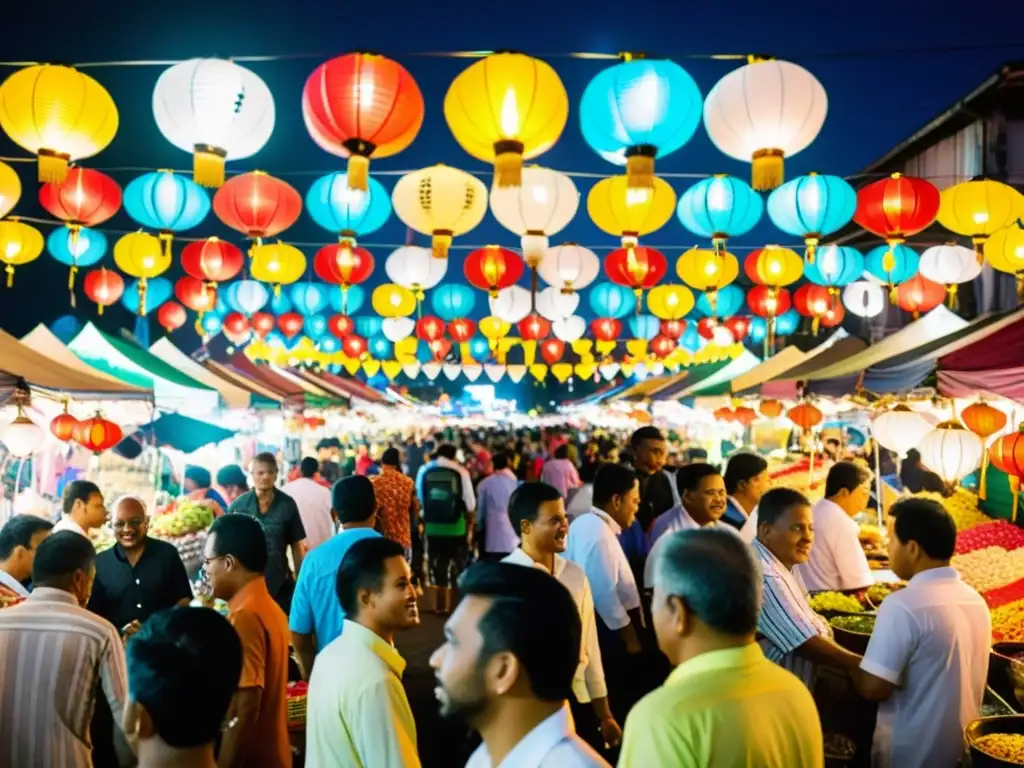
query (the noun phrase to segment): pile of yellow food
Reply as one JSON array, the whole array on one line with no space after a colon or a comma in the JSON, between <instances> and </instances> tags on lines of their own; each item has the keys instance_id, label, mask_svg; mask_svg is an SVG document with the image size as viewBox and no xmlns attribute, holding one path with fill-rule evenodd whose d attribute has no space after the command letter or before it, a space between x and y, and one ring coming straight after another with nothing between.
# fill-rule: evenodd
<instances>
[{"instance_id":1,"label":"pile of yellow food","mask_svg":"<svg viewBox=\"0 0 1024 768\"><path fill-rule=\"evenodd\" d=\"M996 546L992 546L957 555L952 558L952 564L957 570L963 580L977 591L982 593L1002 587L1024 578L1024 547L1011 551Z\"/></svg>"},{"instance_id":2,"label":"pile of yellow food","mask_svg":"<svg viewBox=\"0 0 1024 768\"><path fill-rule=\"evenodd\" d=\"M983 523L993 522L991 518L980 511L978 504L979 500L976 494L962 487L957 487L956 491L949 497L944 497L937 493L923 491L913 495L916 497L932 499L941 503L953 518L958 530L967 530Z\"/></svg>"},{"instance_id":3,"label":"pile of yellow food","mask_svg":"<svg viewBox=\"0 0 1024 768\"><path fill-rule=\"evenodd\" d=\"M973 741L973 746L987 755L1014 764L1024 765L1024 734L998 733L979 737Z\"/></svg>"},{"instance_id":4,"label":"pile of yellow food","mask_svg":"<svg viewBox=\"0 0 1024 768\"><path fill-rule=\"evenodd\" d=\"M848 613L857 613L862 612L864 608L860 601L854 596L832 591L826 591L809 596L810 607L816 612L827 611L836 611Z\"/></svg>"}]
</instances>

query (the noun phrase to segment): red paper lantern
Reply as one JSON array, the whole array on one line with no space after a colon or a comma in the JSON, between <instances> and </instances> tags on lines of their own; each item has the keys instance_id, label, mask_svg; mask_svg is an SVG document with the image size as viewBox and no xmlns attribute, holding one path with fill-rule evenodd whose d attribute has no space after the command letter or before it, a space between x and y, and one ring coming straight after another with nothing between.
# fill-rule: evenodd
<instances>
[{"instance_id":1,"label":"red paper lantern","mask_svg":"<svg viewBox=\"0 0 1024 768\"><path fill-rule=\"evenodd\" d=\"M797 289L793 296L793 305L799 314L805 317L820 318L833 304L833 298L827 287L811 284L806 284Z\"/></svg>"},{"instance_id":2,"label":"red paper lantern","mask_svg":"<svg viewBox=\"0 0 1024 768\"><path fill-rule=\"evenodd\" d=\"M348 357L354 359L360 359L367 353L367 342L363 337L356 334L350 334L342 340L342 351Z\"/></svg>"},{"instance_id":3,"label":"red paper lantern","mask_svg":"<svg viewBox=\"0 0 1024 768\"><path fill-rule=\"evenodd\" d=\"M979 401L968 406L961 412L960 419L969 430L983 439L987 438L1004 428L1007 422L1007 415L1002 411L982 401Z\"/></svg>"},{"instance_id":4,"label":"red paper lantern","mask_svg":"<svg viewBox=\"0 0 1024 768\"><path fill-rule=\"evenodd\" d=\"M748 334L750 329L751 323L749 318L741 316L733 316L724 320L723 324L732 334L736 342L742 341Z\"/></svg>"},{"instance_id":5,"label":"red paper lantern","mask_svg":"<svg viewBox=\"0 0 1024 768\"><path fill-rule=\"evenodd\" d=\"M187 320L187 313L185 308L176 302L168 301L161 305L157 311L157 319L159 324L164 328L165 332L170 333L182 327Z\"/></svg>"},{"instance_id":6,"label":"red paper lantern","mask_svg":"<svg viewBox=\"0 0 1024 768\"><path fill-rule=\"evenodd\" d=\"M452 342L444 338L438 338L427 343L435 362L442 362L446 360L452 348Z\"/></svg>"},{"instance_id":7,"label":"red paper lantern","mask_svg":"<svg viewBox=\"0 0 1024 768\"><path fill-rule=\"evenodd\" d=\"M298 335L303 329L304 321L303 316L298 313L292 312L288 312L277 317L277 326L286 339L291 339Z\"/></svg>"},{"instance_id":8,"label":"red paper lantern","mask_svg":"<svg viewBox=\"0 0 1024 768\"><path fill-rule=\"evenodd\" d=\"M275 324L275 318L272 314L263 312L256 312L250 316L249 321L250 328L260 339L264 339L274 328Z\"/></svg>"},{"instance_id":9,"label":"red paper lantern","mask_svg":"<svg viewBox=\"0 0 1024 768\"><path fill-rule=\"evenodd\" d=\"M753 313L761 318L773 318L785 313L791 308L792 304L789 291L784 288L774 288L766 286L755 286L747 293L747 303Z\"/></svg>"},{"instance_id":10,"label":"red paper lantern","mask_svg":"<svg viewBox=\"0 0 1024 768\"><path fill-rule=\"evenodd\" d=\"M650 341L650 351L658 358L664 358L669 356L677 348L676 340L665 335L659 335Z\"/></svg>"},{"instance_id":11,"label":"red paper lantern","mask_svg":"<svg viewBox=\"0 0 1024 768\"><path fill-rule=\"evenodd\" d=\"M714 336L714 331L718 324L717 318L711 317L700 318L698 322L697 329L699 335L706 339L711 340Z\"/></svg>"},{"instance_id":12,"label":"red paper lantern","mask_svg":"<svg viewBox=\"0 0 1024 768\"><path fill-rule=\"evenodd\" d=\"M1013 498L1012 507L1012 520L1016 522L1020 484L1021 480L1024 476L1024 423L1022 423L1017 432L1012 433L997 440L989 447L988 456L993 466L1007 474Z\"/></svg>"},{"instance_id":13,"label":"red paper lantern","mask_svg":"<svg viewBox=\"0 0 1024 768\"><path fill-rule=\"evenodd\" d=\"M940 199L939 190L927 180L895 173L890 177L873 182L858 190L856 211L853 218L858 225L877 236L885 238L890 244L901 243L908 237L924 230L934 221L939 211Z\"/></svg>"},{"instance_id":14,"label":"red paper lantern","mask_svg":"<svg viewBox=\"0 0 1024 768\"><path fill-rule=\"evenodd\" d=\"M217 294L216 287L196 277L186 276L178 280L175 284L174 293L179 302L189 309L198 312L200 315L215 308L217 301Z\"/></svg>"},{"instance_id":15,"label":"red paper lantern","mask_svg":"<svg viewBox=\"0 0 1024 768\"><path fill-rule=\"evenodd\" d=\"M713 411L713 416L716 420L728 422L733 421L735 415L733 409L728 406L723 406Z\"/></svg>"},{"instance_id":16,"label":"red paper lantern","mask_svg":"<svg viewBox=\"0 0 1024 768\"><path fill-rule=\"evenodd\" d=\"M552 365L560 361L564 353L565 345L560 339L551 338L543 341L540 346L541 356L548 365Z\"/></svg>"},{"instance_id":17,"label":"red paper lantern","mask_svg":"<svg viewBox=\"0 0 1024 768\"><path fill-rule=\"evenodd\" d=\"M909 313L916 319L921 312L928 312L940 305L944 302L946 295L945 287L941 284L928 280L919 273L897 287L897 302L900 308Z\"/></svg>"},{"instance_id":18,"label":"red paper lantern","mask_svg":"<svg viewBox=\"0 0 1024 768\"><path fill-rule=\"evenodd\" d=\"M549 321L535 313L528 316L519 322L517 326L521 338L526 341L536 341L544 338L550 333L551 325Z\"/></svg>"},{"instance_id":19,"label":"red paper lantern","mask_svg":"<svg viewBox=\"0 0 1024 768\"><path fill-rule=\"evenodd\" d=\"M791 408L787 413L787 417L796 425L804 430L808 430L820 423L823 419L823 415L821 411L809 403L801 403Z\"/></svg>"},{"instance_id":20,"label":"red paper lantern","mask_svg":"<svg viewBox=\"0 0 1024 768\"><path fill-rule=\"evenodd\" d=\"M488 291L492 298L497 297L499 291L516 283L524 272L524 262L514 251L494 245L490 245L470 252L464 263L464 272L470 284L479 289Z\"/></svg>"},{"instance_id":21,"label":"red paper lantern","mask_svg":"<svg viewBox=\"0 0 1024 768\"><path fill-rule=\"evenodd\" d=\"M463 318L458 318L448 323L448 332L454 341L461 343L467 342L472 338L476 331L476 323L471 320Z\"/></svg>"},{"instance_id":22,"label":"red paper lantern","mask_svg":"<svg viewBox=\"0 0 1024 768\"><path fill-rule=\"evenodd\" d=\"M85 448L97 454L107 450L118 444L123 439L123 432L117 424L106 419L97 413L94 417L80 421L78 427L74 430L73 439Z\"/></svg>"},{"instance_id":23,"label":"red paper lantern","mask_svg":"<svg viewBox=\"0 0 1024 768\"><path fill-rule=\"evenodd\" d=\"M388 58L370 53L349 53L320 64L307 79L302 94L302 113L308 131L318 146L332 154L348 158L348 183L351 189L367 190L369 159L394 155L409 145L420 130L424 117L424 100L415 80L403 66Z\"/></svg>"},{"instance_id":24,"label":"red paper lantern","mask_svg":"<svg viewBox=\"0 0 1024 768\"><path fill-rule=\"evenodd\" d=\"M742 406L734 410L733 420L737 421L747 428L757 419L757 412L751 408Z\"/></svg>"},{"instance_id":25,"label":"red paper lantern","mask_svg":"<svg viewBox=\"0 0 1024 768\"><path fill-rule=\"evenodd\" d=\"M73 439L75 430L80 425L80 421L69 412L65 402L64 411L53 419L50 424L51 433L60 441L67 442Z\"/></svg>"},{"instance_id":26,"label":"red paper lantern","mask_svg":"<svg viewBox=\"0 0 1024 768\"><path fill-rule=\"evenodd\" d=\"M784 407L780 401L775 399L768 399L760 402L758 409L761 414L769 418L776 418L782 414Z\"/></svg>"},{"instance_id":27,"label":"red paper lantern","mask_svg":"<svg viewBox=\"0 0 1024 768\"><path fill-rule=\"evenodd\" d=\"M91 300L97 304L99 316L103 314L104 307L110 306L117 302L123 294L125 286L123 278L116 272L107 270L102 267L86 273L83 285L85 295Z\"/></svg>"},{"instance_id":28,"label":"red paper lantern","mask_svg":"<svg viewBox=\"0 0 1024 768\"><path fill-rule=\"evenodd\" d=\"M254 171L230 178L216 192L213 199L213 209L218 218L225 224L251 238L258 239L275 235L290 227L298 218L302 209L302 199L299 193L287 183L261 171Z\"/></svg>"},{"instance_id":29,"label":"red paper lantern","mask_svg":"<svg viewBox=\"0 0 1024 768\"><path fill-rule=\"evenodd\" d=\"M349 316L342 314L335 314L330 317L328 321L328 330L336 337L340 340L342 340L354 332L354 322Z\"/></svg>"},{"instance_id":30,"label":"red paper lantern","mask_svg":"<svg viewBox=\"0 0 1024 768\"><path fill-rule=\"evenodd\" d=\"M616 341L620 336L622 329L621 323L615 318L597 318L591 322L591 330L595 338L599 341Z\"/></svg>"},{"instance_id":31,"label":"red paper lantern","mask_svg":"<svg viewBox=\"0 0 1024 768\"><path fill-rule=\"evenodd\" d=\"M241 344L250 336L250 328L248 319L241 312L230 312L223 318L222 325L222 333L234 344Z\"/></svg>"},{"instance_id":32,"label":"red paper lantern","mask_svg":"<svg viewBox=\"0 0 1024 768\"><path fill-rule=\"evenodd\" d=\"M667 272L667 261L664 255L656 249L643 246L617 248L606 256L604 266L607 274L612 282L640 291L654 287Z\"/></svg>"},{"instance_id":33,"label":"red paper lantern","mask_svg":"<svg viewBox=\"0 0 1024 768\"><path fill-rule=\"evenodd\" d=\"M375 265L374 259L369 250L354 245L351 241L345 240L341 242L327 245L319 249L314 258L314 272L326 282L346 287L364 282L372 275Z\"/></svg>"},{"instance_id":34,"label":"red paper lantern","mask_svg":"<svg viewBox=\"0 0 1024 768\"><path fill-rule=\"evenodd\" d=\"M437 317L431 315L427 315L420 318L417 322L415 328L415 336L419 339L430 342L440 338L444 335L446 328L444 321Z\"/></svg>"},{"instance_id":35,"label":"red paper lantern","mask_svg":"<svg viewBox=\"0 0 1024 768\"><path fill-rule=\"evenodd\" d=\"M41 206L54 217L63 221L74 231L82 226L94 227L110 219L121 207L122 193L118 184L110 177L96 170L77 166L69 169L66 179L61 183L51 182L42 185L38 193Z\"/></svg>"},{"instance_id":36,"label":"red paper lantern","mask_svg":"<svg viewBox=\"0 0 1024 768\"><path fill-rule=\"evenodd\" d=\"M671 320L662 320L660 323L660 334L670 339L677 340L682 336L686 329L687 325L687 320L677 319Z\"/></svg>"},{"instance_id":37,"label":"red paper lantern","mask_svg":"<svg viewBox=\"0 0 1024 768\"><path fill-rule=\"evenodd\" d=\"M204 240L190 243L182 250L181 261L184 271L190 276L207 282L218 283L229 280L239 274L245 263L245 256L239 248L232 244L216 237L211 237Z\"/></svg>"},{"instance_id":38,"label":"red paper lantern","mask_svg":"<svg viewBox=\"0 0 1024 768\"><path fill-rule=\"evenodd\" d=\"M833 306L822 315L820 319L820 323L823 327L828 328L835 327L842 323L845 317L845 308L841 302L836 302Z\"/></svg>"}]
</instances>

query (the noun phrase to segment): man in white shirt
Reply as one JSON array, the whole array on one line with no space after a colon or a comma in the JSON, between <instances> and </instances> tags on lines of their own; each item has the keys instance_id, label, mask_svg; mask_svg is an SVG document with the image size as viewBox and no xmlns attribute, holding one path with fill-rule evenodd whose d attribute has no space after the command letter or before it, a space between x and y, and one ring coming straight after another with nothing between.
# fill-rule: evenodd
<instances>
[{"instance_id":1,"label":"man in white shirt","mask_svg":"<svg viewBox=\"0 0 1024 768\"><path fill-rule=\"evenodd\" d=\"M746 522L755 511L761 496L770 489L771 485L767 461L758 454L742 451L730 456L725 468L724 479L728 496L727 510L722 520L737 530L741 530ZM748 543L753 540L756 531L749 536Z\"/></svg>"},{"instance_id":2,"label":"man in white shirt","mask_svg":"<svg viewBox=\"0 0 1024 768\"><path fill-rule=\"evenodd\" d=\"M61 519L52 529L52 533L69 530L89 538L92 530L103 526L109 518L109 512L105 505L103 494L95 483L85 480L74 480L66 485L63 492L61 505L63 515Z\"/></svg>"},{"instance_id":3,"label":"man in white shirt","mask_svg":"<svg viewBox=\"0 0 1024 768\"><path fill-rule=\"evenodd\" d=\"M859 538L860 527L851 517L863 511L870 499L871 474L868 469L852 462L839 462L831 467L826 479L825 497L816 503L813 509L814 544L808 562L795 567L809 591L862 589L875 582Z\"/></svg>"},{"instance_id":4,"label":"man in white shirt","mask_svg":"<svg viewBox=\"0 0 1024 768\"><path fill-rule=\"evenodd\" d=\"M306 533L306 543L307 551L311 550L331 537L335 531L335 524L331 504L331 490L314 480L319 468L319 462L314 457L304 457L300 464L300 477L284 485L281 490L295 501Z\"/></svg>"},{"instance_id":5,"label":"man in white shirt","mask_svg":"<svg viewBox=\"0 0 1024 768\"><path fill-rule=\"evenodd\" d=\"M909 497L898 502L889 510L889 555L893 572L909 582L906 588L887 597L881 606L866 653L852 680L863 697L880 702L872 749L872 765L879 768L941 768L958 765L963 754L962 733L967 724L978 717L987 679L991 639L991 617L984 599L962 580L950 564L956 546L956 524L938 501Z\"/></svg>"},{"instance_id":6,"label":"man in white shirt","mask_svg":"<svg viewBox=\"0 0 1024 768\"><path fill-rule=\"evenodd\" d=\"M538 568L554 576L572 595L582 621L582 639L580 663L573 681L573 711L578 730L592 746L617 746L621 740L622 732L610 709L597 632L593 598L589 582L581 567L558 554L565 551L569 526L562 497L558 489L544 483L527 483L517 488L509 503L508 514L513 526L520 531L521 546L505 558L504 562ZM590 702L593 714L576 705ZM601 741L597 743L598 729Z\"/></svg>"},{"instance_id":7,"label":"man in white shirt","mask_svg":"<svg viewBox=\"0 0 1024 768\"><path fill-rule=\"evenodd\" d=\"M479 732L483 741L467 763L465 768L611 768L576 732L566 702L572 695L574 677L579 664L582 632L580 616L569 590L537 568L527 568L507 563L480 563L465 571L459 583L463 598L445 627L446 642L430 658L438 683L436 690L442 716L460 719Z\"/></svg>"},{"instance_id":8,"label":"man in white shirt","mask_svg":"<svg viewBox=\"0 0 1024 768\"><path fill-rule=\"evenodd\" d=\"M49 535L53 525L48 521L32 515L14 515L0 529L0 607L29 596L29 592L25 585L31 578L33 564L37 547Z\"/></svg>"}]
</instances>

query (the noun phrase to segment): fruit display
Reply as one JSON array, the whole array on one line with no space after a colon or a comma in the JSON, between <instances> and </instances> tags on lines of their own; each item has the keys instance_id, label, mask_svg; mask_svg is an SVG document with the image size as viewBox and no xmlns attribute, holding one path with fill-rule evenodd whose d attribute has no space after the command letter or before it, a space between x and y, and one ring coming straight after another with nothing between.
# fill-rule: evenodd
<instances>
[{"instance_id":1,"label":"fruit display","mask_svg":"<svg viewBox=\"0 0 1024 768\"><path fill-rule=\"evenodd\" d=\"M958 533L956 548L957 554L962 554L989 547L997 547L1007 550L1015 550L1024 546L1024 532L1015 525L1003 520L986 523Z\"/></svg>"},{"instance_id":2,"label":"fruit display","mask_svg":"<svg viewBox=\"0 0 1024 768\"><path fill-rule=\"evenodd\" d=\"M824 591L809 596L809 604L812 610L820 613L826 611L848 613L859 613L865 610L861 602L856 596L834 591Z\"/></svg>"},{"instance_id":3,"label":"fruit display","mask_svg":"<svg viewBox=\"0 0 1024 768\"><path fill-rule=\"evenodd\" d=\"M830 619L830 623L833 627L847 631L855 634L870 635L874 628L876 617L873 615L866 614L859 616L853 616L847 615L834 617Z\"/></svg>"},{"instance_id":4,"label":"fruit display","mask_svg":"<svg viewBox=\"0 0 1024 768\"><path fill-rule=\"evenodd\" d=\"M866 591L866 596L868 600L875 608L879 607L886 597L894 592L904 588L905 584L901 583L885 582L877 583L869 587Z\"/></svg>"},{"instance_id":5,"label":"fruit display","mask_svg":"<svg viewBox=\"0 0 1024 768\"><path fill-rule=\"evenodd\" d=\"M174 506L173 510L159 515L153 519L150 525L150 533L159 538L169 539L196 533L210 527L214 519L214 513L209 507L199 502L181 498Z\"/></svg>"}]
</instances>

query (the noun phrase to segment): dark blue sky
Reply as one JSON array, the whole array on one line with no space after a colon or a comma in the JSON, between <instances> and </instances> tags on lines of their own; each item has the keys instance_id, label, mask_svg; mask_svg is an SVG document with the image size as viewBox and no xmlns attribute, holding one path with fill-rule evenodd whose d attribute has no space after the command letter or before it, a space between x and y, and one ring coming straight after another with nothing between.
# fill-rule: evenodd
<instances>
[{"instance_id":1,"label":"dark blue sky","mask_svg":"<svg viewBox=\"0 0 1024 768\"><path fill-rule=\"evenodd\" d=\"M643 51L675 58L690 71L705 94L736 62L682 59L689 54L760 52L796 61L819 77L829 96L829 115L816 143L787 163L787 178L812 170L843 175L855 173L957 100L1005 61L1024 57L1024 42L1016 50L999 46L1018 43L1024 20L1024 4L998 0L972 10L966 3L892 2L825 3L796 0L776 5L748 2L660 3L643 0L615 4L518 2L340 3L210 0L150 5L119 3L77 4L59 12L52 6L20 2L5 11L2 59L76 63L117 59L180 59L194 56L323 53L323 58L247 64L269 84L277 105L277 127L267 147L255 157L231 167L238 170L260 168L286 179L304 195L315 176L289 172L340 170L344 162L317 149L303 127L298 100L306 77L320 60L351 50L375 50L400 60L418 81L426 99L426 124L412 147L395 157L373 163L377 170L407 169L442 162L468 169L481 168L451 138L441 110L444 92L468 61L410 56L421 51L513 48L548 58L564 80L571 102L570 122L559 143L537 161L554 169L606 173L619 172L588 148L581 136L576 109L586 83L605 63L554 56L569 51ZM189 168L191 159L165 141L154 126L151 105L152 88L163 67L92 68L88 71L109 89L119 107L121 126L112 146L85 165ZM39 261L19 269L15 291L0 291L0 326L19 335L39 321L51 321L67 311L66 270L45 253ZM658 163L659 173L733 173L748 178L750 166L726 159L711 145L702 127L686 147ZM675 219L644 242L664 247L671 264L693 239ZM583 204L576 220L562 235L588 245L615 245L589 222ZM461 242L519 244L489 217ZM15 213L38 215L34 166L18 165L26 191ZM284 240L327 243L331 238L304 215ZM840 52L987 46L981 50L844 56ZM394 244L404 241L405 229L395 218L367 241ZM768 223L740 242L756 246L781 238ZM103 317L106 328L130 327L131 317L119 306ZM204 225L188 234L226 234L212 214ZM379 274L370 285L382 282L387 248L374 248ZM0 135L0 156L25 154ZM113 229L135 229L127 217L121 214L107 225ZM457 252L448 276L463 279ZM124 187L137 173L111 172ZM678 194L693 181L670 179ZM80 312L94 318L92 304L80 301ZM592 182L577 180L584 197ZM380 178L390 190L394 178ZM476 308L486 309L482 292Z\"/></svg>"}]
</instances>

